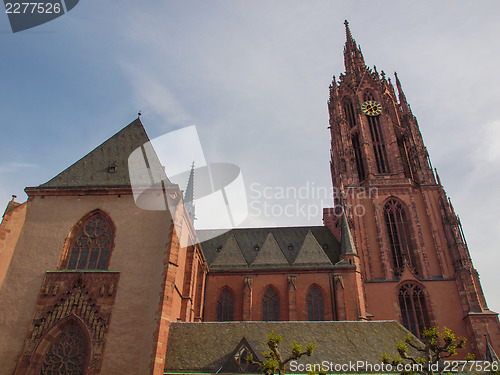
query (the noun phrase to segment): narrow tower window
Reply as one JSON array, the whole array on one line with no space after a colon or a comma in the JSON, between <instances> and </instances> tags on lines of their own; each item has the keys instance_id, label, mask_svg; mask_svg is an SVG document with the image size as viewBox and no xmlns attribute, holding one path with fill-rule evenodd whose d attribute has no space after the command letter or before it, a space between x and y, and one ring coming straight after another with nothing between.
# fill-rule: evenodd
<instances>
[{"instance_id":1,"label":"narrow tower window","mask_svg":"<svg viewBox=\"0 0 500 375\"><path fill-rule=\"evenodd\" d=\"M373 151L374 151L377 168L378 173L381 174L390 173L386 153L385 146L380 128L380 123L379 116L367 116L369 125L370 133L373 145Z\"/></svg>"},{"instance_id":2,"label":"narrow tower window","mask_svg":"<svg viewBox=\"0 0 500 375\"><path fill-rule=\"evenodd\" d=\"M405 260L409 266L415 268L416 264L413 256L413 252L410 246L411 242L410 229L410 224L407 218L402 202L395 199L391 199L384 205L384 217L387 229L392 256L393 266L396 278L400 275L403 269Z\"/></svg>"},{"instance_id":3,"label":"narrow tower window","mask_svg":"<svg viewBox=\"0 0 500 375\"><path fill-rule=\"evenodd\" d=\"M430 327L429 317L425 295L425 290L413 283L409 283L404 285L399 289L398 296L403 325L417 337L419 337L425 329Z\"/></svg>"},{"instance_id":4,"label":"narrow tower window","mask_svg":"<svg viewBox=\"0 0 500 375\"><path fill-rule=\"evenodd\" d=\"M344 101L344 105L343 106L345 117L350 128L356 126L356 122L354 108L351 100L348 99Z\"/></svg>"},{"instance_id":5,"label":"narrow tower window","mask_svg":"<svg viewBox=\"0 0 500 375\"><path fill-rule=\"evenodd\" d=\"M221 322L224 321L233 321L234 299L232 292L226 288L224 288L219 297L217 301L217 321Z\"/></svg>"},{"instance_id":6,"label":"narrow tower window","mask_svg":"<svg viewBox=\"0 0 500 375\"><path fill-rule=\"evenodd\" d=\"M410 178L412 177L410 168L409 157L405 139L401 137L397 142L400 153L403 166L404 172L406 178Z\"/></svg>"},{"instance_id":7,"label":"narrow tower window","mask_svg":"<svg viewBox=\"0 0 500 375\"><path fill-rule=\"evenodd\" d=\"M364 166L362 155L361 147L360 146L359 133L355 133L352 137L351 139L352 145L354 152L356 164L358 175L358 177L360 181L364 180L366 176Z\"/></svg>"},{"instance_id":8,"label":"narrow tower window","mask_svg":"<svg viewBox=\"0 0 500 375\"><path fill-rule=\"evenodd\" d=\"M313 285L309 291L306 298L307 302L308 318L309 321L325 321L324 314L324 298L322 293L319 287Z\"/></svg>"},{"instance_id":9,"label":"narrow tower window","mask_svg":"<svg viewBox=\"0 0 500 375\"><path fill-rule=\"evenodd\" d=\"M270 286L265 293L262 300L263 312L263 321L279 321L279 297L275 290Z\"/></svg>"},{"instance_id":10,"label":"narrow tower window","mask_svg":"<svg viewBox=\"0 0 500 375\"><path fill-rule=\"evenodd\" d=\"M113 227L111 221L105 214L100 211L96 211L83 220L79 227L77 227L74 238L70 246L69 257L66 269L107 269L109 255L113 244Z\"/></svg>"}]
</instances>

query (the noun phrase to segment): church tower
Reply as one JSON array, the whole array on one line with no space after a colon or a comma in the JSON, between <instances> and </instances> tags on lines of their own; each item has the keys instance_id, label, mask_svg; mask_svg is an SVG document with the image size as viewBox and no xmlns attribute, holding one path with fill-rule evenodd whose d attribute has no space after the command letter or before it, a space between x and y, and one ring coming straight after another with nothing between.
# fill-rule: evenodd
<instances>
[{"instance_id":1,"label":"church tower","mask_svg":"<svg viewBox=\"0 0 500 375\"><path fill-rule=\"evenodd\" d=\"M426 326L450 327L457 334L468 338L469 350L475 352L478 359L483 358L486 350L484 335L488 337L496 351L500 351L500 327L497 314L488 309L476 271L473 266L460 221L437 175L433 170L417 121L407 101L398 77L395 72L396 92L390 78L375 68L367 67L361 50L352 35L346 20L346 40L344 51L345 73L341 74L338 80L334 77L330 87L328 104L331 141L331 167L335 208L324 209L324 222L340 240L343 206L358 254L363 277L367 315L377 319L396 319L418 336Z\"/></svg>"}]
</instances>

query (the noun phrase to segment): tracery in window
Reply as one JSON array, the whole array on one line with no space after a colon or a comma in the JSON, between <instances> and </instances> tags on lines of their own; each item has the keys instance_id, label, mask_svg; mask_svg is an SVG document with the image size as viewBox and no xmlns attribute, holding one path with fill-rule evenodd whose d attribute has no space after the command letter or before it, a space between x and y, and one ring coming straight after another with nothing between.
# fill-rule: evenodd
<instances>
[{"instance_id":1,"label":"tracery in window","mask_svg":"<svg viewBox=\"0 0 500 375\"><path fill-rule=\"evenodd\" d=\"M262 299L263 313L263 321L279 321L279 297L276 291L270 286L266 291Z\"/></svg>"},{"instance_id":2,"label":"tracery in window","mask_svg":"<svg viewBox=\"0 0 500 375\"><path fill-rule=\"evenodd\" d=\"M401 273L403 269L405 260L417 274L416 264L411 246L410 223L407 218L405 210L401 201L394 199L389 199L384 206L384 216L391 250L392 260L395 276L398 277Z\"/></svg>"},{"instance_id":3,"label":"tracery in window","mask_svg":"<svg viewBox=\"0 0 500 375\"><path fill-rule=\"evenodd\" d=\"M315 285L310 288L306 298L308 314L308 321L325 321L324 314L324 299L323 294L320 288Z\"/></svg>"},{"instance_id":4,"label":"tracery in window","mask_svg":"<svg viewBox=\"0 0 500 375\"><path fill-rule=\"evenodd\" d=\"M221 322L224 321L233 321L234 299L233 294L228 288L224 288L221 293L217 301L217 321Z\"/></svg>"},{"instance_id":5,"label":"tracery in window","mask_svg":"<svg viewBox=\"0 0 500 375\"><path fill-rule=\"evenodd\" d=\"M87 343L80 330L75 325L71 325L59 335L49 348L44 358L41 368L40 375L84 375L88 356Z\"/></svg>"},{"instance_id":6,"label":"tracery in window","mask_svg":"<svg viewBox=\"0 0 500 375\"><path fill-rule=\"evenodd\" d=\"M76 231L76 233L71 243L69 253L69 257L66 269L107 269L109 255L113 244L113 227L111 221L105 214L100 211L96 211L85 219Z\"/></svg>"},{"instance_id":7,"label":"tracery in window","mask_svg":"<svg viewBox=\"0 0 500 375\"><path fill-rule=\"evenodd\" d=\"M430 327L429 315L425 295L425 290L416 284L408 283L400 287L398 294L399 303L401 312L403 325L417 337L420 337L421 334L425 329Z\"/></svg>"},{"instance_id":8,"label":"tracery in window","mask_svg":"<svg viewBox=\"0 0 500 375\"><path fill-rule=\"evenodd\" d=\"M241 372L245 372L249 366L251 364L246 359L251 353L249 349L245 346L243 346L234 354L234 359L239 368Z\"/></svg>"},{"instance_id":9,"label":"tracery in window","mask_svg":"<svg viewBox=\"0 0 500 375\"><path fill-rule=\"evenodd\" d=\"M369 127L371 137L373 145L373 149L378 173L381 174L390 173L385 146L383 138L381 131L380 122L380 116L367 116Z\"/></svg>"}]
</instances>

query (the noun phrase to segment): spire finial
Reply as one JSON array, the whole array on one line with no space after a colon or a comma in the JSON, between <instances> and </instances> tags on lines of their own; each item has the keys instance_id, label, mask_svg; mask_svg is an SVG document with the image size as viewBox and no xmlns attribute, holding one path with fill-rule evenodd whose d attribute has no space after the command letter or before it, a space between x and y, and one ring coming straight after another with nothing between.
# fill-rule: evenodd
<instances>
[{"instance_id":1,"label":"spire finial","mask_svg":"<svg viewBox=\"0 0 500 375\"><path fill-rule=\"evenodd\" d=\"M346 45L349 44L353 44L355 48L356 46L356 44L354 39L352 36L349 26L349 22L346 20L344 21L346 36L346 41L347 41Z\"/></svg>"},{"instance_id":2,"label":"spire finial","mask_svg":"<svg viewBox=\"0 0 500 375\"><path fill-rule=\"evenodd\" d=\"M351 39L352 37L349 27L349 23L346 19L344 22L344 23L346 30L346 34L347 36L351 36Z\"/></svg>"},{"instance_id":3,"label":"spire finial","mask_svg":"<svg viewBox=\"0 0 500 375\"><path fill-rule=\"evenodd\" d=\"M194 194L194 175L195 165L194 161L193 161L188 181L184 198L185 206L186 206L186 210L190 218L192 223L194 224L195 217Z\"/></svg>"}]
</instances>

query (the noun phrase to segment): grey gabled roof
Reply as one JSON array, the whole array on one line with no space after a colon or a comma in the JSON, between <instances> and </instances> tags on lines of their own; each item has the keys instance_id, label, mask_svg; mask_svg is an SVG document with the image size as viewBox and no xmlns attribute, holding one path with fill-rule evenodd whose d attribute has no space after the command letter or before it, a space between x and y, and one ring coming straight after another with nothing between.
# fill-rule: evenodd
<instances>
[{"instance_id":1,"label":"grey gabled roof","mask_svg":"<svg viewBox=\"0 0 500 375\"><path fill-rule=\"evenodd\" d=\"M310 343L316 344L312 357L303 356L299 363L320 363L324 361L341 364L352 362L363 361L373 364L381 364L380 356L385 352L392 356L397 355L396 346L399 341L403 341L409 332L396 321L378 321L364 322L356 321L354 322L209 322L192 323L174 322L170 326L164 372L171 373L215 373L226 364L234 350L244 337L255 353L262 359L262 352L267 351L266 340L271 331L281 335L283 339L279 347L283 355L290 355L293 340L304 347Z\"/></svg>"},{"instance_id":2,"label":"grey gabled roof","mask_svg":"<svg viewBox=\"0 0 500 375\"><path fill-rule=\"evenodd\" d=\"M292 267L304 243L309 232L320 246L326 257L319 256L320 259L311 259L310 264L306 267L324 267L328 261L330 267L339 261L340 251L340 244L327 227L321 226L307 226L305 227L280 227L258 228L239 228L228 231L220 230L198 230L197 234L201 244L202 249L210 269L212 264L223 247L229 236L234 236L236 240L243 257L252 269L269 269L276 268L277 262L286 266L282 259L281 254L277 253L277 258L275 262L268 260L269 256L266 256L266 262L260 262L257 258L268 236L272 234L282 253L289 267ZM256 259L258 264L252 265ZM217 269L223 269L218 264ZM232 268L227 267L228 270Z\"/></svg>"},{"instance_id":3,"label":"grey gabled roof","mask_svg":"<svg viewBox=\"0 0 500 375\"><path fill-rule=\"evenodd\" d=\"M257 253L258 253L251 265L252 268L277 268L288 267L289 264L277 242L272 233L273 232L269 232L262 246Z\"/></svg>"},{"instance_id":4,"label":"grey gabled roof","mask_svg":"<svg viewBox=\"0 0 500 375\"><path fill-rule=\"evenodd\" d=\"M216 257L211 264L212 269L219 269L233 268L237 269L244 268L248 268L248 264L242 255L237 242L234 235L229 235L227 239L223 246L219 250Z\"/></svg>"},{"instance_id":5,"label":"grey gabled roof","mask_svg":"<svg viewBox=\"0 0 500 375\"><path fill-rule=\"evenodd\" d=\"M169 184L170 183L162 168L161 164L152 148L148 142L150 141L139 118L138 118L124 128L52 179L38 187L46 189L57 188L98 188L121 187L131 187L128 162L129 158L133 151L148 143L148 146L142 151L149 157L148 164L154 175L159 176Z\"/></svg>"},{"instance_id":6,"label":"grey gabled roof","mask_svg":"<svg viewBox=\"0 0 500 375\"><path fill-rule=\"evenodd\" d=\"M311 266L327 266L331 265L331 262L314 236L313 236L311 231L309 231L306 236L297 256L292 266L298 267Z\"/></svg>"}]
</instances>

